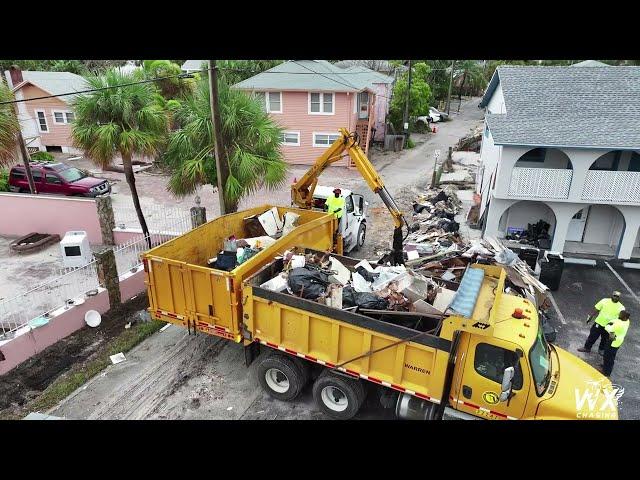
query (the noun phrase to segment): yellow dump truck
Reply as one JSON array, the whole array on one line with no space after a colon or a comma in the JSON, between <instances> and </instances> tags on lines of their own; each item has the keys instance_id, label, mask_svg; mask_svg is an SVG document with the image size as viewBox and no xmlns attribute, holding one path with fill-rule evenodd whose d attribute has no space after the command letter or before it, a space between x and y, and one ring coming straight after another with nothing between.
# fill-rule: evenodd
<instances>
[{"instance_id":1,"label":"yellow dump truck","mask_svg":"<svg viewBox=\"0 0 640 480\"><path fill-rule=\"evenodd\" d=\"M242 218L269 208L261 207L214 220L145 254L146 276L152 317L244 344L247 366L258 357L257 373L262 388L279 400L293 400L313 378L313 395L320 409L332 417L346 419L355 416L367 395L378 395L382 406L395 407L398 418L439 419L443 418L484 419L568 419L595 418L618 419L615 389L605 377L583 361L545 340L533 301L505 292L506 271L499 266L470 264L447 315L406 313L406 315L348 311L261 287L283 269L282 252L305 243L323 252L332 248L334 218L320 212L301 211L307 215L295 230L229 273L205 267L206 260L219 249L219 245L231 230L242 233ZM333 254L345 266L352 270L358 260ZM455 311L454 307L467 311L466 316Z\"/></svg>"}]
</instances>

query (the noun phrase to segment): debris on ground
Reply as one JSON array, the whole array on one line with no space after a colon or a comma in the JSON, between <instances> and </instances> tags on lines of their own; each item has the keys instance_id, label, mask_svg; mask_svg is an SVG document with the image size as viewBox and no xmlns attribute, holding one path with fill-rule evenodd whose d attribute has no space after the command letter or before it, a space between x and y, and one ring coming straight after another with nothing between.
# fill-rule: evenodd
<instances>
[{"instance_id":1,"label":"debris on ground","mask_svg":"<svg viewBox=\"0 0 640 480\"><path fill-rule=\"evenodd\" d=\"M121 352L118 353L110 356L111 363L115 365L124 361L126 361L126 359L125 355Z\"/></svg>"}]
</instances>

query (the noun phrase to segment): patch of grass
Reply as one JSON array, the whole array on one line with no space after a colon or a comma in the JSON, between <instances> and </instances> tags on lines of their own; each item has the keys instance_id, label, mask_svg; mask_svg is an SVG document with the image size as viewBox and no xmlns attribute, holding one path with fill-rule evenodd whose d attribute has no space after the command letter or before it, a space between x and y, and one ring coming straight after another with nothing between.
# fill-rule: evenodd
<instances>
[{"instance_id":1,"label":"patch of grass","mask_svg":"<svg viewBox=\"0 0 640 480\"><path fill-rule=\"evenodd\" d=\"M411 138L408 138L407 140L406 147L407 149L411 149L415 147L415 144Z\"/></svg>"},{"instance_id":2,"label":"patch of grass","mask_svg":"<svg viewBox=\"0 0 640 480\"><path fill-rule=\"evenodd\" d=\"M23 408L28 411L38 411L43 412L53 407L89 380L111 364L110 356L120 352L127 352L164 326L165 322L154 320L148 322L137 324L126 330L106 344L101 350L96 357L86 363L74 367L68 372L62 375L52 383L35 399Z\"/></svg>"},{"instance_id":3,"label":"patch of grass","mask_svg":"<svg viewBox=\"0 0 640 480\"><path fill-rule=\"evenodd\" d=\"M0 192L5 192L9 191L9 173L7 169L0 169Z\"/></svg>"},{"instance_id":4,"label":"patch of grass","mask_svg":"<svg viewBox=\"0 0 640 480\"><path fill-rule=\"evenodd\" d=\"M55 156L48 152L43 151L39 151L30 155L31 159L35 161L48 162L52 162L55 160Z\"/></svg>"},{"instance_id":5,"label":"patch of grass","mask_svg":"<svg viewBox=\"0 0 640 480\"><path fill-rule=\"evenodd\" d=\"M441 165L437 170L435 183L436 187L439 185L442 173L443 173L443 168Z\"/></svg>"}]
</instances>

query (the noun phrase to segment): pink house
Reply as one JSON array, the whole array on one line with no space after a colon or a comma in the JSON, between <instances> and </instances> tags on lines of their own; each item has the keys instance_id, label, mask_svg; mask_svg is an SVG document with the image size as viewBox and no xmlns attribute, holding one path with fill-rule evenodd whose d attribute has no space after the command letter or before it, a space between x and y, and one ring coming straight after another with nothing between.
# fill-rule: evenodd
<instances>
[{"instance_id":1,"label":"pink house","mask_svg":"<svg viewBox=\"0 0 640 480\"><path fill-rule=\"evenodd\" d=\"M72 147L71 134L71 123L74 119L74 113L70 105L74 95L53 98L49 98L17 103L18 109L18 114L24 139L30 151L35 150L70 153L80 153ZM17 100L49 96L78 91L88 87L82 76L67 72L22 71L16 67L4 73L8 84L12 89Z\"/></svg>"},{"instance_id":2,"label":"pink house","mask_svg":"<svg viewBox=\"0 0 640 480\"><path fill-rule=\"evenodd\" d=\"M324 60L296 60L285 62L233 86L238 89L246 91L260 98L272 118L285 129L282 139L282 150L286 160L293 164L312 164L337 137L339 127L358 132L361 144L367 152L370 140L383 141L385 133L385 123L389 108L393 78L360 66L340 68ZM336 164L348 165L349 159L343 161Z\"/></svg>"}]
</instances>

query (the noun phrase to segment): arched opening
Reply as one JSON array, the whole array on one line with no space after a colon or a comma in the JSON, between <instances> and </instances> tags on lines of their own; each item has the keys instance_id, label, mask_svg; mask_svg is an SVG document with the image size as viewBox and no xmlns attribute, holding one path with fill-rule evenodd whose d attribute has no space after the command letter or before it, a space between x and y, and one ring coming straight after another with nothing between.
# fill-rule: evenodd
<instances>
[{"instance_id":1,"label":"arched opening","mask_svg":"<svg viewBox=\"0 0 640 480\"><path fill-rule=\"evenodd\" d=\"M568 253L577 253L616 256L625 231L625 220L623 214L614 206L602 204L586 206L577 212L570 221L565 242L564 251Z\"/></svg>"},{"instance_id":2,"label":"arched opening","mask_svg":"<svg viewBox=\"0 0 640 480\"><path fill-rule=\"evenodd\" d=\"M547 199L568 199L573 173L573 168L570 158L561 150L553 148L534 148L520 156L513 167L509 187L509 195L515 197L523 197Z\"/></svg>"},{"instance_id":3,"label":"arched opening","mask_svg":"<svg viewBox=\"0 0 640 480\"><path fill-rule=\"evenodd\" d=\"M628 151L617 150L613 151L610 151L597 158L591 165L589 169L591 171L608 171L631 172L640 172L640 153L633 151Z\"/></svg>"},{"instance_id":4,"label":"arched opening","mask_svg":"<svg viewBox=\"0 0 640 480\"><path fill-rule=\"evenodd\" d=\"M499 235L509 243L519 244L523 246L529 245L541 248L548 249L551 247L554 231L555 233L556 220L554 212L548 205L543 202L537 201L525 201L517 202L507 209L502 215L499 222Z\"/></svg>"},{"instance_id":5,"label":"arched opening","mask_svg":"<svg viewBox=\"0 0 640 480\"><path fill-rule=\"evenodd\" d=\"M535 148L523 154L517 161L515 165L516 168L536 168L559 169L565 169L572 170L573 168L570 158L561 150L553 148Z\"/></svg>"}]
</instances>

